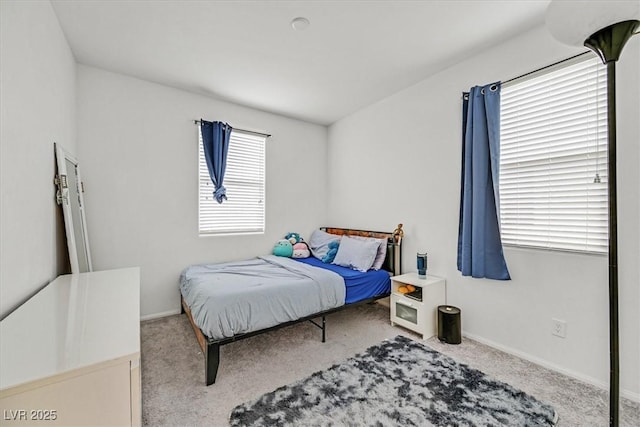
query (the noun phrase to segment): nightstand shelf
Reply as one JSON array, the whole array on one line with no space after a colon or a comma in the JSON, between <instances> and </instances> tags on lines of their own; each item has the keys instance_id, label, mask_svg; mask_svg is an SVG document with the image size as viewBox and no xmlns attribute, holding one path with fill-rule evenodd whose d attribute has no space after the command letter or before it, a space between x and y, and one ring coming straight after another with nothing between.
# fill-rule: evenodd
<instances>
[{"instance_id":1,"label":"nightstand shelf","mask_svg":"<svg viewBox=\"0 0 640 427\"><path fill-rule=\"evenodd\" d=\"M446 304L446 284L445 279L429 275L424 279L419 278L417 273L408 273L402 275L391 277L392 285L390 303L391 307L390 312L391 324L404 327L420 334L426 339L437 334L437 306ZM405 294L398 292L399 288L408 285L415 287L415 291Z\"/></svg>"}]
</instances>

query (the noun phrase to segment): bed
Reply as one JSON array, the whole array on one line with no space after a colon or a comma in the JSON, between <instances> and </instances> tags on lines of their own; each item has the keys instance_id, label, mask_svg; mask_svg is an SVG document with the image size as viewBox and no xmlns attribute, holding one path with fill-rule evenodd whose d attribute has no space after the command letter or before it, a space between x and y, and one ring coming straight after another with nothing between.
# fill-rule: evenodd
<instances>
[{"instance_id":1,"label":"bed","mask_svg":"<svg viewBox=\"0 0 640 427\"><path fill-rule=\"evenodd\" d=\"M390 277L400 273L402 235L402 223L392 232L382 232L330 227L321 227L319 233L331 240L341 240L343 253L336 256L336 261L342 261L343 266L325 262L314 256L297 259L267 255L248 260L222 263L194 265L188 267L181 273L180 286L182 312L187 315L204 355L205 363L205 381L207 386L215 382L220 361L220 346L265 332L305 321L309 321L321 330L322 342L326 341L326 315L359 304L371 303L390 294ZM380 243L373 268L358 266L359 260L344 265L345 244L355 240L366 241L357 245L372 245L374 240Z\"/></svg>"}]
</instances>

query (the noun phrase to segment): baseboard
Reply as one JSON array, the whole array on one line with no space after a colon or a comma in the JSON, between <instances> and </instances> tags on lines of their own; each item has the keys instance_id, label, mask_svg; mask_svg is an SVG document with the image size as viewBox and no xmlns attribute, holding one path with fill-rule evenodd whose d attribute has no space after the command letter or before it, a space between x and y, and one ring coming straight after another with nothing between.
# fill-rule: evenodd
<instances>
[{"instance_id":1,"label":"baseboard","mask_svg":"<svg viewBox=\"0 0 640 427\"><path fill-rule=\"evenodd\" d=\"M551 370L602 389L608 391L609 387L608 383L603 382L594 378L559 366L521 351L517 350L511 348L492 341L468 332L463 331L463 336L509 354L513 355ZM640 403L640 393L635 393L629 390L620 389L620 396L635 402Z\"/></svg>"},{"instance_id":2,"label":"baseboard","mask_svg":"<svg viewBox=\"0 0 640 427\"><path fill-rule=\"evenodd\" d=\"M144 321L158 319L160 318L169 316L179 314L181 313L181 309L174 309L176 310L171 310L159 313L150 314L150 315L141 316L140 321Z\"/></svg>"}]
</instances>

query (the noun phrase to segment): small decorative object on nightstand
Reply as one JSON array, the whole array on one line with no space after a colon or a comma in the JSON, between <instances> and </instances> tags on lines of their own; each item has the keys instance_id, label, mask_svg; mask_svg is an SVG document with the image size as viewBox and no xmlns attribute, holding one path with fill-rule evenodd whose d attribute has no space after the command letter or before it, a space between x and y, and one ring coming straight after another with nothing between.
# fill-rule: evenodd
<instances>
[{"instance_id":1,"label":"small decorative object on nightstand","mask_svg":"<svg viewBox=\"0 0 640 427\"><path fill-rule=\"evenodd\" d=\"M426 252L424 253L417 253L417 265L418 277L421 279L426 279L427 267L427 254Z\"/></svg>"},{"instance_id":2,"label":"small decorative object on nightstand","mask_svg":"<svg viewBox=\"0 0 640 427\"><path fill-rule=\"evenodd\" d=\"M417 273L408 273L402 275L391 277L392 285L392 291L390 300L391 308L390 316L392 325L396 325L404 327L420 334L426 339L437 334L437 307L446 303L445 280L441 278L428 275L424 278L419 278Z\"/></svg>"}]
</instances>

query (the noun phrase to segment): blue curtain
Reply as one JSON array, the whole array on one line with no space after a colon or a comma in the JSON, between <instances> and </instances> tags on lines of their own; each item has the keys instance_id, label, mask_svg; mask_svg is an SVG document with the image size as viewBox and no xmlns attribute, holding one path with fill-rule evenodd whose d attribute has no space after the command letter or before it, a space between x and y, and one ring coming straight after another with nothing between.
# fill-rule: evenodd
<instances>
[{"instance_id":1,"label":"blue curtain","mask_svg":"<svg viewBox=\"0 0 640 427\"><path fill-rule=\"evenodd\" d=\"M214 198L220 203L227 199L226 190L223 183L226 167L230 136L232 128L229 124L216 121L214 122L209 122L201 119L201 131L203 142L204 153L209 172L210 177L214 186Z\"/></svg>"},{"instance_id":2,"label":"blue curtain","mask_svg":"<svg viewBox=\"0 0 640 427\"><path fill-rule=\"evenodd\" d=\"M461 195L457 265L463 276L504 280L511 280L504 258L499 226L499 186L500 132L500 97L501 83L496 83L482 87L477 86L470 89L470 93L463 93L463 129Z\"/></svg>"}]
</instances>

